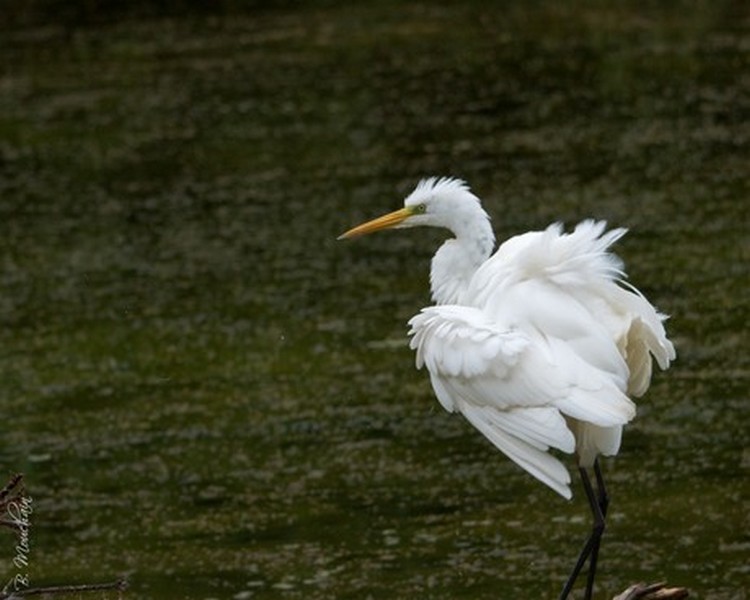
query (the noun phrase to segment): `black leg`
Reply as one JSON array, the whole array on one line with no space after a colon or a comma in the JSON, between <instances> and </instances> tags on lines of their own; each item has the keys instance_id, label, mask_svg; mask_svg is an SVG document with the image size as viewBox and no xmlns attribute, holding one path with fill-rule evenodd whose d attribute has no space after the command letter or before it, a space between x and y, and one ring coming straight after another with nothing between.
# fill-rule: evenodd
<instances>
[{"instance_id":1,"label":"black leg","mask_svg":"<svg viewBox=\"0 0 750 600\"><path fill-rule=\"evenodd\" d=\"M605 523L604 517L608 504L608 498L600 469L596 461L594 467L597 484L597 492L595 493L588 474L585 468L580 466L579 470L584 490L591 509L594 520L592 531L584 546L572 571L560 595L560 600L566 600L573 587L578 576L587 559L591 558L587 581L585 600L591 600L592 596L599 546Z\"/></svg>"},{"instance_id":2,"label":"black leg","mask_svg":"<svg viewBox=\"0 0 750 600\"><path fill-rule=\"evenodd\" d=\"M606 518L608 505L609 505L609 496L604 481L598 458L594 461L594 471L597 483L598 500L602 515L602 517Z\"/></svg>"},{"instance_id":3,"label":"black leg","mask_svg":"<svg viewBox=\"0 0 750 600\"><path fill-rule=\"evenodd\" d=\"M594 512L594 533L591 534L596 536L592 548L590 557L585 600L591 600L593 592L593 588L601 539L605 526L605 520L609 503L609 498L600 467L598 459L596 459L594 465L594 471L597 483L597 504L599 508L600 525L597 525L598 521L597 516L592 503L592 512Z\"/></svg>"}]
</instances>

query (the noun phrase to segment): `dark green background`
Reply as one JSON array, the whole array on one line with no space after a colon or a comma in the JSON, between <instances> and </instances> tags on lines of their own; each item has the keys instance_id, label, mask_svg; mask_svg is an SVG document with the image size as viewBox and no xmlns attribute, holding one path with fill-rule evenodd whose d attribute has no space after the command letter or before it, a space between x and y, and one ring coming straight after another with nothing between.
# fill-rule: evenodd
<instances>
[{"instance_id":1,"label":"dark green background","mask_svg":"<svg viewBox=\"0 0 750 600\"><path fill-rule=\"evenodd\" d=\"M406 345L406 320L428 302L428 260L444 234L434 231L393 232L347 244L334 239L349 226L397 207L421 176L461 175L483 199L500 239L562 219L569 226L592 215L632 231L617 247L633 280L671 319L667 325L679 352L671 371L657 374L616 459L604 461L614 502L601 557L598 598L610 598L638 579L688 585L696 599L744 599L750 549L748 514L748 307L750 120L750 15L740 2L657 3L549 2L524 3L328 3L218 4L203 10L197 4L9 3L4 6L0 47L0 460L4 474L22 470L34 505L29 574L34 585L98 581L128 574L133 598L552 598L558 591L587 532L589 517L581 492L567 503L512 465L461 419L443 413ZM13 536L2 533L0 576L13 576Z\"/></svg>"}]
</instances>

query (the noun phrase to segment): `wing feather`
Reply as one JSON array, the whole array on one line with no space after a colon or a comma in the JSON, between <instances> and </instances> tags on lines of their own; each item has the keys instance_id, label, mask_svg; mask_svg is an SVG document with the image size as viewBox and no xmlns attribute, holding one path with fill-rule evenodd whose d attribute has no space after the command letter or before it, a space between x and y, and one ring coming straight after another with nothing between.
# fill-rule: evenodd
<instances>
[{"instance_id":1,"label":"wing feather","mask_svg":"<svg viewBox=\"0 0 750 600\"><path fill-rule=\"evenodd\" d=\"M480 407L469 404L463 404L460 409L468 421L482 433L502 452L522 468L567 499L573 497L569 486L570 482L570 476L567 470L560 461L543 450L515 436L496 426L496 420L493 416L489 407Z\"/></svg>"},{"instance_id":2,"label":"wing feather","mask_svg":"<svg viewBox=\"0 0 750 600\"><path fill-rule=\"evenodd\" d=\"M577 451L580 465L591 465L597 454L614 455L619 449L622 427L635 416L635 406L627 394L642 395L650 383L653 359L664 370L676 355L663 327L664 318L637 290L626 282L622 263L608 248L626 233L625 228L605 231L607 223L588 220L579 224L572 233L565 234L560 224L509 239L474 274L459 298L463 305L442 305L426 308L410 320L411 349L416 350L416 367L427 367L437 398L447 411L459 411L497 447L512 460L565 497L570 497L569 476L564 466L546 451L552 448L568 453Z\"/></svg>"},{"instance_id":3,"label":"wing feather","mask_svg":"<svg viewBox=\"0 0 750 600\"><path fill-rule=\"evenodd\" d=\"M541 339L533 339L521 331L502 329L477 308L450 305L425 308L410 321L411 347L417 351L417 367L427 366L438 401L449 411L459 411L497 447L530 473L563 495L569 498L569 476L561 463L546 453L551 447L570 454L575 450L576 442L565 416L574 416L604 427L621 425L632 417L633 410L631 401L611 383L614 399L607 404L607 394L601 395L607 381L607 374L600 374L600 383L590 379L583 384L577 380L579 371L584 371L583 364L572 367L556 357L555 345Z\"/></svg>"}]
</instances>

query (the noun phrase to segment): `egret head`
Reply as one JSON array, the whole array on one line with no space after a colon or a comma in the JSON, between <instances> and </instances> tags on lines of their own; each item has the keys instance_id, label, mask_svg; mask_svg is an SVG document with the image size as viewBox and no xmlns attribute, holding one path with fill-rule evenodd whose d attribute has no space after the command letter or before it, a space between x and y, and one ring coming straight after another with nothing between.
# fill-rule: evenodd
<instances>
[{"instance_id":1,"label":"egret head","mask_svg":"<svg viewBox=\"0 0 750 600\"><path fill-rule=\"evenodd\" d=\"M420 226L444 227L456 233L464 222L475 219L478 214L487 217L480 205L480 201L470 190L468 186L463 180L445 177L438 178L433 177L421 180L414 191L405 199L403 208L374 219L351 229L341 235L339 240L363 235L388 228L406 228Z\"/></svg>"}]
</instances>

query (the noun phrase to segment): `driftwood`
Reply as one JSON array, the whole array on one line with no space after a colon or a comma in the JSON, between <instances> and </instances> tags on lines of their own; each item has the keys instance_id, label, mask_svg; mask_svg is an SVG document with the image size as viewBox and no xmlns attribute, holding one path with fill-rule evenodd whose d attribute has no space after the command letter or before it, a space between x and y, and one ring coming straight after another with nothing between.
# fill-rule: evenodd
<instances>
[{"instance_id":1,"label":"driftwood","mask_svg":"<svg viewBox=\"0 0 750 600\"><path fill-rule=\"evenodd\" d=\"M22 496L24 491L23 480L23 475L19 473L12 476L4 487L0 491L0 514L5 515L7 514L8 505L15 501ZM13 520L4 518L0 518L0 525L18 531L20 530L19 524Z\"/></svg>"},{"instance_id":2,"label":"driftwood","mask_svg":"<svg viewBox=\"0 0 750 600\"><path fill-rule=\"evenodd\" d=\"M668 588L664 582L648 585L644 583L639 583L631 586L612 600L681 600L688 597L688 591L684 588Z\"/></svg>"},{"instance_id":3,"label":"driftwood","mask_svg":"<svg viewBox=\"0 0 750 600\"><path fill-rule=\"evenodd\" d=\"M33 596L47 596L73 594L78 594L83 592L110 591L115 590L123 593L127 587L127 583L125 579L121 579L112 582L93 584L67 585L40 587L31 587L9 593L0 592L0 600L12 600L18 598L23 598Z\"/></svg>"}]
</instances>

